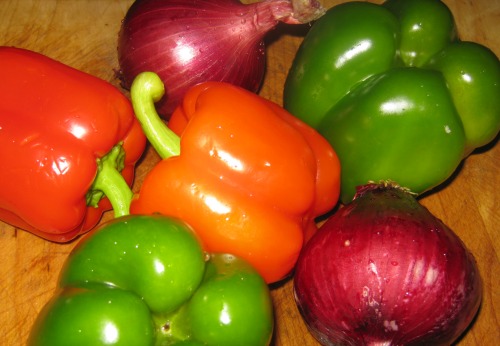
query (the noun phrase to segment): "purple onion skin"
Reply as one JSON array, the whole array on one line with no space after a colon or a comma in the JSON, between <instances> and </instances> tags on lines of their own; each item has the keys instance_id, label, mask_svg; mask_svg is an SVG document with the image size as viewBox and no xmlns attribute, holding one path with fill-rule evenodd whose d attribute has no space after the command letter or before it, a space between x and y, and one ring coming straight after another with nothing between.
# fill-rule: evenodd
<instances>
[{"instance_id":1,"label":"purple onion skin","mask_svg":"<svg viewBox=\"0 0 500 346\"><path fill-rule=\"evenodd\" d=\"M157 105L157 110L164 118L168 118L191 86L206 81L222 81L237 85L254 92L260 88L264 76L266 60L263 37L282 20L287 21L293 10L289 1L275 0L245 5L237 0L139 0L132 5L123 21L118 40L118 57L123 88L128 89L136 75L147 70L157 73L165 84L166 96Z\"/></svg>"},{"instance_id":2,"label":"purple onion skin","mask_svg":"<svg viewBox=\"0 0 500 346\"><path fill-rule=\"evenodd\" d=\"M466 248L458 236L424 207L411 194L399 188L372 184L361 188L352 202L341 208L325 222L304 248L297 263L294 281L295 300L309 329L321 345L449 345L464 332L478 311L482 296L482 283L474 257Z\"/></svg>"}]
</instances>

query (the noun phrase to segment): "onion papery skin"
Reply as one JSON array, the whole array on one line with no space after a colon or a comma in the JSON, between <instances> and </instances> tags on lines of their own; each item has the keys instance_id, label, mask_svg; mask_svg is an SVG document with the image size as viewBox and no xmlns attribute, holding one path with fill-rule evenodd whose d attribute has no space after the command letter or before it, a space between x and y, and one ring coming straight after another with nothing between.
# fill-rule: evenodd
<instances>
[{"instance_id":1,"label":"onion papery skin","mask_svg":"<svg viewBox=\"0 0 500 346\"><path fill-rule=\"evenodd\" d=\"M258 91L262 83L266 66L264 36L281 21L293 23L293 8L290 0L270 0L245 5L236 0L140 0L133 3L126 15L119 34L118 45L119 74L124 88L129 89L133 80L139 73L147 71L154 72L160 76L165 85L166 91L164 98L156 105L158 113L164 118L168 118L191 86L206 81L221 81L237 85L254 92Z\"/></svg>"},{"instance_id":2,"label":"onion papery skin","mask_svg":"<svg viewBox=\"0 0 500 346\"><path fill-rule=\"evenodd\" d=\"M399 188L373 184L362 188L352 202L341 208L325 222L306 245L298 260L294 280L295 300L309 329L322 345L449 345L464 332L478 311L482 296L482 284L475 259L455 233L433 215L406 191Z\"/></svg>"}]
</instances>

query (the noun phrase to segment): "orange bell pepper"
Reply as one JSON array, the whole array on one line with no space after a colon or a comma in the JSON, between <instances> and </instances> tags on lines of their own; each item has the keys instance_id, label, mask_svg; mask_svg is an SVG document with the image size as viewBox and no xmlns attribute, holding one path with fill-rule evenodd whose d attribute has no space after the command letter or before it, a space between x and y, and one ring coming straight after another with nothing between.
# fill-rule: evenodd
<instances>
[{"instance_id":1,"label":"orange bell pepper","mask_svg":"<svg viewBox=\"0 0 500 346\"><path fill-rule=\"evenodd\" d=\"M244 89L226 83L210 82L199 84L188 91L181 105L174 112L167 127L154 110L154 104L164 94L164 86L156 74L147 72L138 76L132 86L131 93L134 110L148 138L163 159L147 174L139 194L132 200L131 214L148 214L159 213L180 218L190 224L199 235L206 251L231 253L246 259L256 268L268 283L279 281L291 273L304 242L316 231L315 218L331 210L338 200L340 168L337 156L326 140L310 127L291 115L280 106Z\"/></svg>"}]
</instances>

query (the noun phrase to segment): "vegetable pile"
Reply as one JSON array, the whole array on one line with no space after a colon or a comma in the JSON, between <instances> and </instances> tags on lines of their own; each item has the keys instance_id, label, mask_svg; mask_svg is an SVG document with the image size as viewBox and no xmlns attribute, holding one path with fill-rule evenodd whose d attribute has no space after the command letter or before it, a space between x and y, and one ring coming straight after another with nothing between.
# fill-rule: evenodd
<instances>
[{"instance_id":1,"label":"vegetable pile","mask_svg":"<svg viewBox=\"0 0 500 346\"><path fill-rule=\"evenodd\" d=\"M322 345L448 345L462 335L477 313L482 299L482 282L475 259L455 233L417 201L419 196L444 182L474 149L490 143L500 132L500 61L486 46L459 40L452 13L440 0L387 0L383 5L354 1L335 6L326 11L315 0L267 0L245 5L236 0L137 0L124 17L117 43L122 89L32 51L0 46L0 147L0 161L10 163L0 173L0 220L54 242L67 242L88 231L66 260L55 295L41 311L30 334L29 345L257 345L270 345L275 326L269 285L293 278L295 301L311 333ZM256 94L264 76L264 35L281 22L291 24L313 22L296 55L284 86L284 108ZM137 193L131 192L135 166L144 152L146 140L162 159L146 175ZM113 209L115 218L95 228L104 211Z\"/></svg>"}]
</instances>

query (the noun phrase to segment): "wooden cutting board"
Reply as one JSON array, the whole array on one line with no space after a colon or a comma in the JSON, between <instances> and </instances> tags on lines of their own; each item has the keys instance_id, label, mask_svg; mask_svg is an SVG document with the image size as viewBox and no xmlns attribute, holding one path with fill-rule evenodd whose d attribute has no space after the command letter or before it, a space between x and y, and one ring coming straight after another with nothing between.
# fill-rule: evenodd
<instances>
[{"instance_id":1,"label":"wooden cutting board","mask_svg":"<svg viewBox=\"0 0 500 346\"><path fill-rule=\"evenodd\" d=\"M117 67L116 42L119 25L133 0L1 0L0 5L0 45L16 46L40 52L74 67L109 81L118 86L114 74ZM500 304L500 268L499 263L500 241L500 213L499 208L500 178L500 146L497 141L473 153L464 163L450 182L420 201L459 235L477 259L484 283L484 299L480 313L471 328L458 344L495 346L500 340L499 324ZM0 222L0 345L24 345L35 316L53 294L60 267L76 242L64 245L51 243ZM500 0L445 0L455 15L461 37L465 40L472 40L488 46L500 57ZM280 27L268 36L268 69L261 95L281 104L284 79L305 31L304 27ZM276 314L276 328L273 345L319 345L308 332L293 301L291 280L272 288ZM145 175L159 158L150 150L138 168L135 190L139 187ZM341 2L324 0L324 6L330 7ZM5 168L9 162L1 162Z\"/></svg>"}]
</instances>

